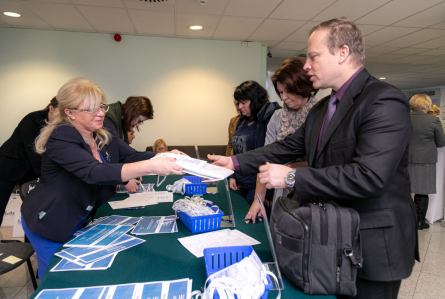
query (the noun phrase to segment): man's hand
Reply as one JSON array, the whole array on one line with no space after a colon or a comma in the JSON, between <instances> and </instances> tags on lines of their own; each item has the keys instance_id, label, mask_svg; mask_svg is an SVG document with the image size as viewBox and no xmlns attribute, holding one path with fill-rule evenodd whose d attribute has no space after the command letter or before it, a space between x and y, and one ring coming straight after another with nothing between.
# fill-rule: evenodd
<instances>
[{"instance_id":1,"label":"man's hand","mask_svg":"<svg viewBox=\"0 0 445 299\"><path fill-rule=\"evenodd\" d=\"M232 178L230 178L230 184L229 184L231 189L234 190L239 190L239 186L237 184L236 179Z\"/></svg>"},{"instance_id":2,"label":"man's hand","mask_svg":"<svg viewBox=\"0 0 445 299\"><path fill-rule=\"evenodd\" d=\"M292 168L283 165L273 164L267 163L259 168L260 172L259 176L261 184L265 185L267 189L280 188L286 188L285 178L288 172L291 172Z\"/></svg>"},{"instance_id":3,"label":"man's hand","mask_svg":"<svg viewBox=\"0 0 445 299\"><path fill-rule=\"evenodd\" d=\"M215 165L220 166L230 170L234 170L234 166L231 157L227 157L218 155L208 155L208 159L212 160L215 162L211 164Z\"/></svg>"},{"instance_id":4,"label":"man's hand","mask_svg":"<svg viewBox=\"0 0 445 299\"><path fill-rule=\"evenodd\" d=\"M131 179L125 186L126 190L130 193L133 193L137 191L138 190L140 181L135 179Z\"/></svg>"}]
</instances>

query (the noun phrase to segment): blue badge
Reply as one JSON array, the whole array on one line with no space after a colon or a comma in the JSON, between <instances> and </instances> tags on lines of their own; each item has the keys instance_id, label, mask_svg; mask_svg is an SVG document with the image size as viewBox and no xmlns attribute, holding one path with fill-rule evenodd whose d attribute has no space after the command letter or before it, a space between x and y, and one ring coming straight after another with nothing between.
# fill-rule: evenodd
<instances>
[{"instance_id":1,"label":"blue badge","mask_svg":"<svg viewBox=\"0 0 445 299\"><path fill-rule=\"evenodd\" d=\"M39 213L39 219L42 219L46 214L46 212L42 211Z\"/></svg>"},{"instance_id":2,"label":"blue badge","mask_svg":"<svg viewBox=\"0 0 445 299\"><path fill-rule=\"evenodd\" d=\"M85 209L88 211L91 211L93 207L94 206L89 206Z\"/></svg>"}]
</instances>

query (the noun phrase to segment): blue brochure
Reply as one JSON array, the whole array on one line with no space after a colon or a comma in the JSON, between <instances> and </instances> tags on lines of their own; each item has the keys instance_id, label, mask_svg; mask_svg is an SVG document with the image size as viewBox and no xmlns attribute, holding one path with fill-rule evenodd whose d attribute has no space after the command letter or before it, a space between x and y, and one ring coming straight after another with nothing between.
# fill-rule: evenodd
<instances>
[{"instance_id":1,"label":"blue brochure","mask_svg":"<svg viewBox=\"0 0 445 299\"><path fill-rule=\"evenodd\" d=\"M90 263L103 258L108 255L114 253L122 251L145 242L146 241L138 238L133 238L133 239L123 243L121 243L118 245L108 247L104 249L86 254L77 258L82 262L86 263Z\"/></svg>"},{"instance_id":2,"label":"blue brochure","mask_svg":"<svg viewBox=\"0 0 445 299\"><path fill-rule=\"evenodd\" d=\"M106 247L119 238L128 231L134 227L132 226L108 225L98 224L83 234L63 245L65 247L75 247L73 246L82 247Z\"/></svg>"},{"instance_id":3,"label":"blue brochure","mask_svg":"<svg viewBox=\"0 0 445 299\"><path fill-rule=\"evenodd\" d=\"M39 299L71 299L75 298L82 299L98 299L102 298L113 299L124 299L139 298L148 299L146 298L185 299L191 297L192 280L188 279L179 279L181 280L169 281L151 282L104 286L100 286L83 288L57 289L51 290L43 290L34 298Z\"/></svg>"},{"instance_id":4,"label":"blue brochure","mask_svg":"<svg viewBox=\"0 0 445 299\"><path fill-rule=\"evenodd\" d=\"M82 266L78 264L71 262L70 261L66 259L62 259L55 267L50 270L50 272L70 271L93 270L104 270L110 267L117 253L108 256L96 262L92 263Z\"/></svg>"},{"instance_id":5,"label":"blue brochure","mask_svg":"<svg viewBox=\"0 0 445 299\"><path fill-rule=\"evenodd\" d=\"M172 233L177 232L176 216L156 216L152 217L143 217L136 226L131 233L137 235L153 234L162 233Z\"/></svg>"}]
</instances>

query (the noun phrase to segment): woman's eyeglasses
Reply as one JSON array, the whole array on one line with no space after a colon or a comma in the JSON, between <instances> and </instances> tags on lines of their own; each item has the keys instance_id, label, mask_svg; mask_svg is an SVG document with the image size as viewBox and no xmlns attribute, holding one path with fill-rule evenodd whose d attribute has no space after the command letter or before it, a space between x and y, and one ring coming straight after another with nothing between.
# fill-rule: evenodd
<instances>
[{"instance_id":1,"label":"woman's eyeglasses","mask_svg":"<svg viewBox=\"0 0 445 299\"><path fill-rule=\"evenodd\" d=\"M108 111L110 106L108 104L104 104L96 108L92 109L83 109L73 108L70 110L76 110L90 113L91 115L95 115L97 114L99 109L101 109L105 114Z\"/></svg>"},{"instance_id":2,"label":"woman's eyeglasses","mask_svg":"<svg viewBox=\"0 0 445 299\"><path fill-rule=\"evenodd\" d=\"M144 120L143 121L141 117L139 114L138 123L137 122L138 125L143 124Z\"/></svg>"}]
</instances>

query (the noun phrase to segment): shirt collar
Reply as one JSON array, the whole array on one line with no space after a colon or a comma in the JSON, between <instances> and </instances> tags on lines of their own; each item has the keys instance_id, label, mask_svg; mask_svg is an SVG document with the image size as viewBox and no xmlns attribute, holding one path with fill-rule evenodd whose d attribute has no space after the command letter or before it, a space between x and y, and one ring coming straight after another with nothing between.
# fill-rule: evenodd
<instances>
[{"instance_id":1,"label":"shirt collar","mask_svg":"<svg viewBox=\"0 0 445 299\"><path fill-rule=\"evenodd\" d=\"M331 93L331 97L333 95L335 95L338 100L340 101L344 95L347 89L353 80L364 68L365 67L361 67L358 71L351 76L339 89L338 91L334 91L334 89Z\"/></svg>"}]
</instances>

